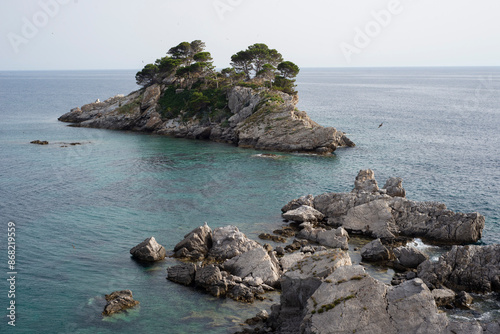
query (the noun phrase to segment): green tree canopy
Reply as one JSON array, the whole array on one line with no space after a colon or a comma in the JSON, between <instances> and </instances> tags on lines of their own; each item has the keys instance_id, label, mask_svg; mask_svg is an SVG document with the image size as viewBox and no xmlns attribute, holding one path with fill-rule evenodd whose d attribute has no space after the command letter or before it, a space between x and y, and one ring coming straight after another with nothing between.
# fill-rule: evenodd
<instances>
[{"instance_id":1,"label":"green tree canopy","mask_svg":"<svg viewBox=\"0 0 500 334\"><path fill-rule=\"evenodd\" d=\"M300 70L298 66L292 62L290 61L283 61L285 62L281 62L278 66L278 69L281 73L282 76L289 79L295 78L298 74Z\"/></svg>"},{"instance_id":2,"label":"green tree canopy","mask_svg":"<svg viewBox=\"0 0 500 334\"><path fill-rule=\"evenodd\" d=\"M231 64L235 69L238 72L242 72L246 74L247 79L250 79L250 74L253 69L254 69L253 64L253 58L252 54L248 51L239 51L238 53L234 54L231 58Z\"/></svg>"},{"instance_id":3,"label":"green tree canopy","mask_svg":"<svg viewBox=\"0 0 500 334\"><path fill-rule=\"evenodd\" d=\"M147 64L141 71L137 72L136 77L136 81L138 85L147 86L151 85L155 82L156 76L159 71L159 69L157 65L153 64Z\"/></svg>"},{"instance_id":4,"label":"green tree canopy","mask_svg":"<svg viewBox=\"0 0 500 334\"><path fill-rule=\"evenodd\" d=\"M264 64L270 64L276 67L282 60L282 55L275 49L271 49L265 44L261 43L257 43L248 47L247 51L251 54L252 59L254 66L255 72L258 73L263 69Z\"/></svg>"}]
</instances>

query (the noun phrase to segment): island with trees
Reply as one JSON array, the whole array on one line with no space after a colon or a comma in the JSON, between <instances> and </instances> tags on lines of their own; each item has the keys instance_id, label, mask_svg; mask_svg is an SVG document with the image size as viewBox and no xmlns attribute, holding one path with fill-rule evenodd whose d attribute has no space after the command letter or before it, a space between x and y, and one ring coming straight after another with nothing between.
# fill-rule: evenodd
<instances>
[{"instance_id":1,"label":"island with trees","mask_svg":"<svg viewBox=\"0 0 500 334\"><path fill-rule=\"evenodd\" d=\"M98 101L75 108L60 117L60 121L72 123L73 126L148 132L178 137L210 140L235 144L241 147L292 152L311 152L325 154L335 151L337 147L351 147L355 144L342 132L330 127L324 127L311 120L307 114L296 107L298 100L295 79L301 69L291 61L285 61L279 52L261 43L253 44L246 49L238 52L231 57L231 67L216 71L210 52L205 51L205 43L199 40L190 42L183 42L169 49L167 55L146 66L136 74L136 81L142 88L127 95L118 95L103 101Z\"/></svg>"}]
</instances>

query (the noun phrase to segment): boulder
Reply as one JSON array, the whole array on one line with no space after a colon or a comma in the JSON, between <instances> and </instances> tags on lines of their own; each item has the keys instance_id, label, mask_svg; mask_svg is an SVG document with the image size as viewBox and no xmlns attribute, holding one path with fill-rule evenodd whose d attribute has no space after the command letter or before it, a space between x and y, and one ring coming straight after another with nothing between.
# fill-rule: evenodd
<instances>
[{"instance_id":1,"label":"boulder","mask_svg":"<svg viewBox=\"0 0 500 334\"><path fill-rule=\"evenodd\" d=\"M188 258L194 260L201 260L205 258L209 250L212 246L212 231L206 222L203 226L198 227L183 237L185 238L175 246L174 251L175 252L174 256L178 258Z\"/></svg>"},{"instance_id":2,"label":"boulder","mask_svg":"<svg viewBox=\"0 0 500 334\"><path fill-rule=\"evenodd\" d=\"M360 170L355 180L355 187L353 191L360 192L376 192L379 190L377 182L375 179L373 170L367 169L365 170Z\"/></svg>"},{"instance_id":3,"label":"boulder","mask_svg":"<svg viewBox=\"0 0 500 334\"><path fill-rule=\"evenodd\" d=\"M247 238L236 226L227 226L225 227L221 227L214 230L212 236L212 247L209 252L208 256L214 260L222 262L223 261L234 257L254 248L260 247L260 245L256 242Z\"/></svg>"},{"instance_id":4,"label":"boulder","mask_svg":"<svg viewBox=\"0 0 500 334\"><path fill-rule=\"evenodd\" d=\"M259 279L264 283L271 286L275 286L279 282L280 274L279 264L276 258L272 259L266 250L259 246L225 261L222 266L224 269L234 275L241 277L245 280L247 278ZM261 285L259 284L249 284L252 285Z\"/></svg>"},{"instance_id":5,"label":"boulder","mask_svg":"<svg viewBox=\"0 0 500 334\"><path fill-rule=\"evenodd\" d=\"M416 248L411 246L403 246L392 249L396 258L395 263L399 264L404 267L409 268L417 268L419 264L423 262L428 259L428 256Z\"/></svg>"},{"instance_id":6,"label":"boulder","mask_svg":"<svg viewBox=\"0 0 500 334\"><path fill-rule=\"evenodd\" d=\"M164 247L156 242L155 237L150 237L131 249L130 252L134 258L141 261L150 262L158 261L164 259L166 255L166 251Z\"/></svg>"},{"instance_id":7,"label":"boulder","mask_svg":"<svg viewBox=\"0 0 500 334\"><path fill-rule=\"evenodd\" d=\"M196 265L192 263L184 263L182 264L176 265L167 269L168 273L167 279L168 279L176 283L182 284L186 286L192 285L195 281Z\"/></svg>"},{"instance_id":8,"label":"boulder","mask_svg":"<svg viewBox=\"0 0 500 334\"><path fill-rule=\"evenodd\" d=\"M500 292L500 244L482 246L475 245L459 246L453 246L451 250L441 256L437 262L425 261L418 266L418 275L430 288L437 288L446 287L456 291L463 291L481 293Z\"/></svg>"},{"instance_id":9,"label":"boulder","mask_svg":"<svg viewBox=\"0 0 500 334\"><path fill-rule=\"evenodd\" d=\"M376 239L362 247L361 251L361 255L363 260L372 262L387 261L391 259L391 254L389 250L383 245L380 239Z\"/></svg>"},{"instance_id":10,"label":"boulder","mask_svg":"<svg viewBox=\"0 0 500 334\"><path fill-rule=\"evenodd\" d=\"M456 296L455 292L449 289L435 289L433 290L432 291L432 295L435 301L437 306L446 306L450 307L454 304Z\"/></svg>"},{"instance_id":11,"label":"boulder","mask_svg":"<svg viewBox=\"0 0 500 334\"><path fill-rule=\"evenodd\" d=\"M337 229L333 229L327 230L323 228L314 228L309 222L301 224L302 229L297 236L299 238L306 239L324 246L332 248L340 248L344 250L348 250L348 235L346 231L341 226Z\"/></svg>"},{"instance_id":12,"label":"boulder","mask_svg":"<svg viewBox=\"0 0 500 334\"><path fill-rule=\"evenodd\" d=\"M120 291L115 291L108 295L104 295L107 302L102 313L103 315L108 316L125 310L133 307L139 304L139 302L133 299L131 290L124 290Z\"/></svg>"},{"instance_id":13,"label":"boulder","mask_svg":"<svg viewBox=\"0 0 500 334\"><path fill-rule=\"evenodd\" d=\"M287 220L299 222L315 222L320 221L324 219L324 215L322 213L310 206L302 205L296 209L288 211L283 214L283 218Z\"/></svg>"},{"instance_id":14,"label":"boulder","mask_svg":"<svg viewBox=\"0 0 500 334\"><path fill-rule=\"evenodd\" d=\"M201 268L196 269L195 282L196 286L203 288L212 295L218 297L224 295L227 291L227 286L223 280L223 276L218 266L212 265L208 265Z\"/></svg>"},{"instance_id":15,"label":"boulder","mask_svg":"<svg viewBox=\"0 0 500 334\"><path fill-rule=\"evenodd\" d=\"M291 265L287 272L283 275L281 283L282 295L281 293L281 306L286 309L291 308L303 308L307 301L324 279L338 268L342 266L351 266L351 260L347 252L337 249L329 250L308 255L295 257L299 259Z\"/></svg>"},{"instance_id":16,"label":"boulder","mask_svg":"<svg viewBox=\"0 0 500 334\"><path fill-rule=\"evenodd\" d=\"M289 211L294 210L304 205L312 207L314 207L314 198L313 196L309 194L310 195L300 197L300 198L292 200L284 206L281 208L282 213L288 212Z\"/></svg>"},{"instance_id":17,"label":"boulder","mask_svg":"<svg viewBox=\"0 0 500 334\"><path fill-rule=\"evenodd\" d=\"M406 192L402 185L402 178L398 177L390 177L386 182L383 188L384 189L386 190L386 194L393 197L406 197Z\"/></svg>"}]
</instances>

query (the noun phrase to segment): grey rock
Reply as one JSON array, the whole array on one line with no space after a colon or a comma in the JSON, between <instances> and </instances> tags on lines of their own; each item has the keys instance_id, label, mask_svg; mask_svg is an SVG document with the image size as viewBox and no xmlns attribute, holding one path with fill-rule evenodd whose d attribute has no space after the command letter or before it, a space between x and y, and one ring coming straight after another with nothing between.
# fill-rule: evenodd
<instances>
[{"instance_id":1,"label":"grey rock","mask_svg":"<svg viewBox=\"0 0 500 334\"><path fill-rule=\"evenodd\" d=\"M384 189L386 190L386 194L393 197L406 197L406 192L402 185L402 178L398 177L390 177L386 182L383 188Z\"/></svg>"},{"instance_id":2,"label":"grey rock","mask_svg":"<svg viewBox=\"0 0 500 334\"><path fill-rule=\"evenodd\" d=\"M207 255L209 250L212 246L212 231L210 227L205 223L204 225L196 228L192 231L184 236L184 239L175 246L174 251L175 252L174 256L178 258L188 258L194 260L200 260L204 259Z\"/></svg>"},{"instance_id":3,"label":"grey rock","mask_svg":"<svg viewBox=\"0 0 500 334\"><path fill-rule=\"evenodd\" d=\"M107 302L102 313L103 315L107 316L124 311L125 310L133 307L139 304L139 302L133 299L133 296L131 290L123 290L119 291L115 291L108 295L104 295Z\"/></svg>"},{"instance_id":4,"label":"grey rock","mask_svg":"<svg viewBox=\"0 0 500 334\"><path fill-rule=\"evenodd\" d=\"M297 257L298 260L292 264L288 271L284 273L281 283L282 292L281 297L281 304L283 308L303 308L308 299L321 283L324 278L342 266L351 266L351 260L347 252L337 249L334 249L322 252L318 252L312 255L306 255L301 258Z\"/></svg>"},{"instance_id":5,"label":"grey rock","mask_svg":"<svg viewBox=\"0 0 500 334\"><path fill-rule=\"evenodd\" d=\"M167 269L168 273L167 279L168 279L176 283L182 284L186 286L192 285L195 281L196 265L192 263L185 263L183 264L176 265Z\"/></svg>"},{"instance_id":6,"label":"grey rock","mask_svg":"<svg viewBox=\"0 0 500 334\"><path fill-rule=\"evenodd\" d=\"M435 301L437 306L452 306L454 303L456 296L455 292L449 289L436 289L432 290L432 295Z\"/></svg>"},{"instance_id":7,"label":"grey rock","mask_svg":"<svg viewBox=\"0 0 500 334\"><path fill-rule=\"evenodd\" d=\"M245 280L247 278L253 278L254 280L261 279L261 284L249 284L254 286L262 284L262 280L266 284L272 286L276 285L280 277L279 263L271 258L266 250L259 246L225 261L222 266L227 271L234 275L241 277Z\"/></svg>"},{"instance_id":8,"label":"grey rock","mask_svg":"<svg viewBox=\"0 0 500 334\"><path fill-rule=\"evenodd\" d=\"M379 190L377 182L375 179L373 170L367 169L365 170L360 170L355 180L355 187L353 191L361 192L376 192Z\"/></svg>"},{"instance_id":9,"label":"grey rock","mask_svg":"<svg viewBox=\"0 0 500 334\"><path fill-rule=\"evenodd\" d=\"M473 298L471 295L464 291L461 291L456 294L455 302L454 300L455 307L456 306L462 308L467 309L470 307L473 302Z\"/></svg>"},{"instance_id":10,"label":"grey rock","mask_svg":"<svg viewBox=\"0 0 500 334\"><path fill-rule=\"evenodd\" d=\"M389 250L383 245L380 239L376 239L362 247L361 252L360 250L363 260L373 262L383 261L387 261L391 259L391 254Z\"/></svg>"},{"instance_id":11,"label":"grey rock","mask_svg":"<svg viewBox=\"0 0 500 334\"><path fill-rule=\"evenodd\" d=\"M131 249L130 252L134 258L141 261L150 262L158 261L164 259L166 255L166 251L164 247L157 243L154 237L150 237Z\"/></svg>"},{"instance_id":12,"label":"grey rock","mask_svg":"<svg viewBox=\"0 0 500 334\"><path fill-rule=\"evenodd\" d=\"M283 219L299 222L316 222L321 220L325 217L322 213L312 207L306 205L302 205L296 209L288 211L283 214Z\"/></svg>"},{"instance_id":13,"label":"grey rock","mask_svg":"<svg viewBox=\"0 0 500 334\"><path fill-rule=\"evenodd\" d=\"M141 103L141 110L146 110L151 106L155 106L158 101L160 97L161 93L161 90L159 85L158 84L154 84L148 87L147 87L143 95L143 97Z\"/></svg>"},{"instance_id":14,"label":"grey rock","mask_svg":"<svg viewBox=\"0 0 500 334\"><path fill-rule=\"evenodd\" d=\"M293 200L282 207L281 211L284 213L289 211L294 210L304 205L312 207L314 207L314 198L313 196L309 194L310 195L300 197L300 198Z\"/></svg>"},{"instance_id":15,"label":"grey rock","mask_svg":"<svg viewBox=\"0 0 500 334\"><path fill-rule=\"evenodd\" d=\"M334 248L340 248L344 250L348 250L348 236L346 231L341 227L336 230L335 229L327 230L323 228L314 228L310 223L306 223L301 225L302 229L297 236L299 238L306 239L324 246Z\"/></svg>"},{"instance_id":16,"label":"grey rock","mask_svg":"<svg viewBox=\"0 0 500 334\"><path fill-rule=\"evenodd\" d=\"M145 89L133 92L126 96L119 95L102 102L94 102L72 110L59 118L60 121L73 123L73 126L151 132L163 135L196 139L209 139L214 141L231 143L244 147L285 151L302 151L322 153L333 152L338 146L354 146L353 142L346 137L344 133L330 127L322 127L310 119L306 113L297 109L298 97L265 88L255 89L247 87L236 86L229 90L227 96L229 109L233 115L228 118L219 119L202 122L195 117L185 120L181 115L173 119L164 119L158 112L161 108L158 102L160 97L170 84L174 84L177 79L171 76L165 78L162 85L154 84ZM180 89L175 93L182 93Z\"/></svg>"},{"instance_id":17,"label":"grey rock","mask_svg":"<svg viewBox=\"0 0 500 334\"><path fill-rule=\"evenodd\" d=\"M227 226L225 227L221 227L214 230L212 236L212 247L209 252L209 257L217 261L223 261L244 253L250 250L261 246L256 242L247 238L236 226Z\"/></svg>"},{"instance_id":18,"label":"grey rock","mask_svg":"<svg viewBox=\"0 0 500 334\"><path fill-rule=\"evenodd\" d=\"M348 210L343 220L342 227L349 231L360 233L377 238L394 238L396 233L398 235L399 230L392 215L392 211L387 202L387 201L380 199L368 203L356 206Z\"/></svg>"},{"instance_id":19,"label":"grey rock","mask_svg":"<svg viewBox=\"0 0 500 334\"><path fill-rule=\"evenodd\" d=\"M369 333L447 333L449 324L446 315L440 314L429 290L420 279L408 281L396 287L390 287L370 277L361 266L343 266L338 268L324 280L307 300L303 308L297 308L293 320L286 316L291 314L282 304L272 309L271 320L276 312L280 312L279 320L275 322L275 331L283 334L283 329L288 321L294 321L297 329L291 333ZM301 296L300 286L296 293Z\"/></svg>"},{"instance_id":20,"label":"grey rock","mask_svg":"<svg viewBox=\"0 0 500 334\"><path fill-rule=\"evenodd\" d=\"M361 170L355 181L355 187L351 193L328 193L314 196L312 206L324 215L328 225L335 227L343 227L350 233L358 233L377 238L386 238L393 239L399 236L423 238L447 244L465 244L477 242L481 238L486 218L477 213L461 213L448 210L444 204L435 202L417 202L401 197L403 189L400 183L401 178L392 178L388 180L387 189L379 190L375 180L373 170ZM294 207L301 202L298 198L288 203L284 208Z\"/></svg>"},{"instance_id":21,"label":"grey rock","mask_svg":"<svg viewBox=\"0 0 500 334\"><path fill-rule=\"evenodd\" d=\"M440 257L437 262L431 262L428 260L419 265L418 270L418 276L424 280L429 287L434 288L446 287L456 291L462 291L484 293L500 291L500 244L481 246L476 245L458 246L453 246L451 250Z\"/></svg>"},{"instance_id":22,"label":"grey rock","mask_svg":"<svg viewBox=\"0 0 500 334\"><path fill-rule=\"evenodd\" d=\"M428 259L428 256L416 248L411 246L403 246L392 249L396 258L395 262L407 268L417 268L419 264L423 262Z\"/></svg>"}]
</instances>

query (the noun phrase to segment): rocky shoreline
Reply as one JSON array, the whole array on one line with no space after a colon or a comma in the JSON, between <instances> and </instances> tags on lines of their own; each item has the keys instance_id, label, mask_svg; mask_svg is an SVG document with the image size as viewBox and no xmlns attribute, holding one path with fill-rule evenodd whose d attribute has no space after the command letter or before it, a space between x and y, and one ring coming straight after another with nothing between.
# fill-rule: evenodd
<instances>
[{"instance_id":1,"label":"rocky shoreline","mask_svg":"<svg viewBox=\"0 0 500 334\"><path fill-rule=\"evenodd\" d=\"M500 293L500 245L470 245L480 239L484 225L484 217L477 213L460 213L447 210L444 204L408 201L400 178L390 178L383 189L379 189L372 170L361 170L356 178L354 189L350 193L309 195L291 201L282 208L284 221L289 225L273 232L284 239L293 238L292 242L284 247L265 244L249 239L235 226L218 227L212 230L206 223L187 234L168 255L180 261L167 269L169 281L194 288L216 297L224 297L248 303L265 299L269 291L281 291L280 302L272 306L270 314L264 310L246 322L240 333L280 333L284 334L337 333L499 333L500 320L481 321L450 318L444 311L452 309L475 309L473 294ZM151 237L131 249L130 253L139 262L161 261L168 252ZM422 236L446 246L455 244L436 261L412 245L413 238ZM111 294L103 314L107 315L136 305L131 292L127 290ZM375 238L360 249L362 260L359 264L353 262L349 253L349 233ZM371 263L393 269L395 273L390 285L371 277L364 263ZM353 217L363 217L363 224L357 224ZM362 207L362 214L351 215Z\"/></svg>"},{"instance_id":2,"label":"rocky shoreline","mask_svg":"<svg viewBox=\"0 0 500 334\"><path fill-rule=\"evenodd\" d=\"M202 120L197 117L186 118L186 112L174 118L167 118L161 115L160 99L165 93L169 85L154 84L143 89L133 92L126 96L118 95L103 101L98 101L75 108L60 117L59 121L72 123L72 126L144 132L182 138L201 139L234 144L241 147L288 152L312 152L322 154L334 152L338 147L351 147L356 145L345 134L331 127L323 127L310 119L306 112L297 110L298 96L262 87L256 89L248 87L234 86L228 90L226 103L230 113L225 120Z\"/></svg>"},{"instance_id":3,"label":"rocky shoreline","mask_svg":"<svg viewBox=\"0 0 500 334\"><path fill-rule=\"evenodd\" d=\"M325 194L314 197L310 195L293 200L283 207L283 216L294 228L284 228L294 240L287 247L263 245L249 239L234 226L221 227L212 230L206 223L189 233L175 246L172 256L181 260L179 264L168 268L168 280L203 290L212 295L247 302L264 299L268 291L281 290L280 303L272 307L270 316L265 312L247 321L249 325L241 333L498 333L500 322L457 321L446 316L443 310L453 308L473 308L471 293L500 292L499 273L500 245L462 245L480 240L484 224L484 217L477 213L464 214L447 210L444 204L408 201L400 178L390 178L382 190L378 188L372 170L363 170L357 175L353 192L343 194ZM390 286L370 276L362 265L353 265L348 252L349 232L377 238L360 249L364 261L394 268L396 272ZM428 256L409 244L413 237L424 237L444 245L455 244L450 251L441 256L438 261L430 261ZM353 217L366 217L362 224L356 222ZM358 207L363 208L362 215L356 214Z\"/></svg>"}]
</instances>

